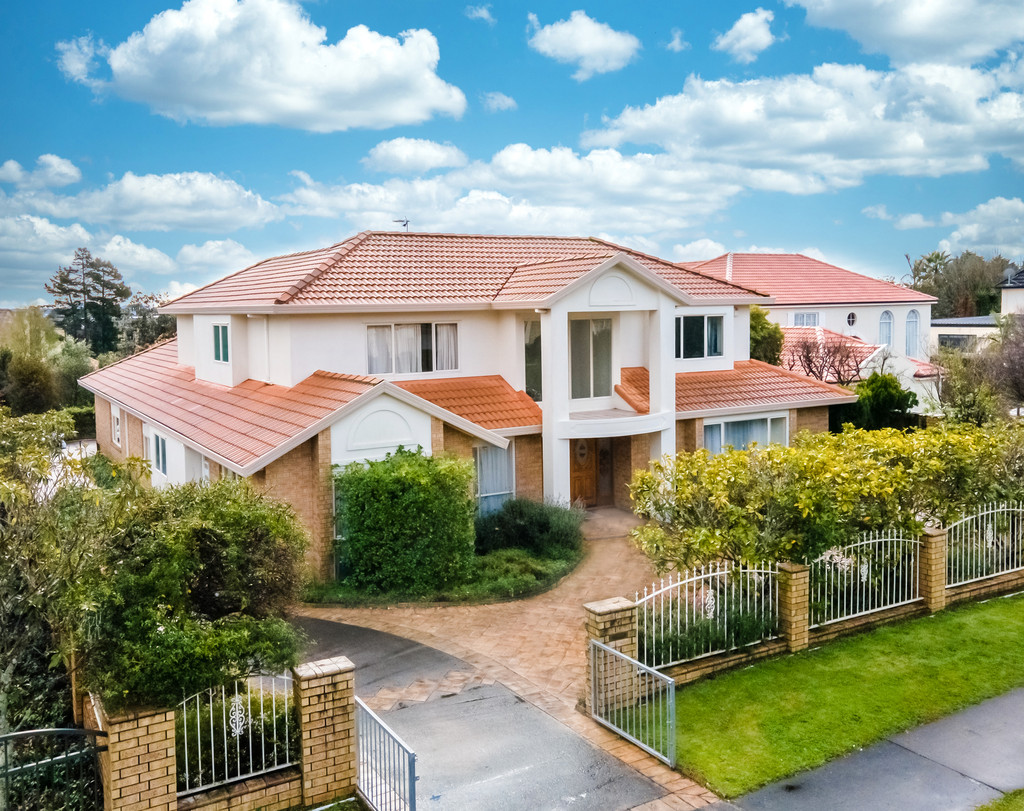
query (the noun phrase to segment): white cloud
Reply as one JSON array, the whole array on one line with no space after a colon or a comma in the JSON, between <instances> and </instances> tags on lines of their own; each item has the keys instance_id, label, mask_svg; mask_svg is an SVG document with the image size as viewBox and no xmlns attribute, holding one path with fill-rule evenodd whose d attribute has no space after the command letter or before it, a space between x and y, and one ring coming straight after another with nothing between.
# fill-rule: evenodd
<instances>
[{"instance_id":1,"label":"white cloud","mask_svg":"<svg viewBox=\"0 0 1024 811\"><path fill-rule=\"evenodd\" d=\"M176 268L174 261L160 250L136 243L122 235L113 235L97 252L99 256L112 262L129 279L135 276L138 272L167 273L173 272Z\"/></svg>"},{"instance_id":2,"label":"white cloud","mask_svg":"<svg viewBox=\"0 0 1024 811\"><path fill-rule=\"evenodd\" d=\"M863 208L861 213L870 218L887 221L891 220L894 218L888 213L886 204L877 204Z\"/></svg>"},{"instance_id":3,"label":"white cloud","mask_svg":"<svg viewBox=\"0 0 1024 811\"><path fill-rule=\"evenodd\" d=\"M518 109L515 99L503 93L497 91L487 92L482 94L481 98L484 109L488 112L495 112Z\"/></svg>"},{"instance_id":4,"label":"white cloud","mask_svg":"<svg viewBox=\"0 0 1024 811\"><path fill-rule=\"evenodd\" d=\"M491 4L475 6L466 6L464 13L470 19L481 20L492 26L495 25L496 21L491 12Z\"/></svg>"},{"instance_id":5,"label":"white cloud","mask_svg":"<svg viewBox=\"0 0 1024 811\"><path fill-rule=\"evenodd\" d=\"M18 216L0 217L0 265L3 269L4 293L21 306L37 298L44 292L43 285L60 267L70 262L77 248L92 245L93 237L84 227L77 223L66 226L57 225L45 218L23 214Z\"/></svg>"},{"instance_id":6,"label":"white cloud","mask_svg":"<svg viewBox=\"0 0 1024 811\"><path fill-rule=\"evenodd\" d=\"M701 238L685 244L677 244L672 246L672 256L674 261L681 262L689 261L694 262L708 260L721 255L726 252L725 246L719 242L706 238Z\"/></svg>"},{"instance_id":7,"label":"white cloud","mask_svg":"<svg viewBox=\"0 0 1024 811\"><path fill-rule=\"evenodd\" d=\"M240 270L257 262L259 258L241 244L231 239L209 240L200 245L186 244L179 251L176 258L179 269L189 272L202 272L206 276L214 278L229 272Z\"/></svg>"},{"instance_id":8,"label":"white cloud","mask_svg":"<svg viewBox=\"0 0 1024 811\"><path fill-rule=\"evenodd\" d=\"M965 213L943 213L942 225L956 226L950 237L939 242L940 249L954 255L968 249L988 258L998 254L1010 259L1019 259L1024 256L1024 201L1020 198L995 197Z\"/></svg>"},{"instance_id":9,"label":"white cloud","mask_svg":"<svg viewBox=\"0 0 1024 811\"><path fill-rule=\"evenodd\" d=\"M198 121L216 125L267 124L324 132L422 123L438 114L460 117L466 106L464 93L435 74L440 55L437 41L429 30L405 30L397 38L380 35L363 25L353 26L339 42L327 43L327 30L314 24L295 0L187 0L179 10L166 10L154 16L144 28L110 50L85 38L59 43L61 69L71 80L147 105L157 113L179 121ZM97 56L102 56L111 70L109 80L95 74Z\"/></svg>"},{"instance_id":10,"label":"white cloud","mask_svg":"<svg viewBox=\"0 0 1024 811\"><path fill-rule=\"evenodd\" d=\"M197 289L199 285L189 282L182 282L175 280L171 280L161 292L165 292L167 296L168 301L178 298Z\"/></svg>"},{"instance_id":11,"label":"white cloud","mask_svg":"<svg viewBox=\"0 0 1024 811\"><path fill-rule=\"evenodd\" d=\"M758 7L756 11L743 14L728 32L717 37L711 47L715 50L728 52L734 60L744 64L752 63L760 53L773 44L776 40L769 27L774 18L773 12Z\"/></svg>"},{"instance_id":12,"label":"white cloud","mask_svg":"<svg viewBox=\"0 0 1024 811\"><path fill-rule=\"evenodd\" d=\"M672 39L666 45L667 50L677 53L687 50L691 47L689 42L684 39L684 35L682 30L678 28L671 29Z\"/></svg>"},{"instance_id":13,"label":"white cloud","mask_svg":"<svg viewBox=\"0 0 1024 811\"><path fill-rule=\"evenodd\" d=\"M221 231L261 225L282 217L276 206L234 181L208 173L193 172L139 175L129 172L120 178L99 189L86 190L74 195L63 196L47 192L20 192L4 200L4 207L26 209L51 217L81 220L85 222L107 224L119 229L168 231L180 228Z\"/></svg>"},{"instance_id":14,"label":"white cloud","mask_svg":"<svg viewBox=\"0 0 1024 811\"><path fill-rule=\"evenodd\" d=\"M811 194L860 184L866 176L877 174L937 177L952 173L984 170L991 154L1001 154L1024 166L1024 96L1019 89L1002 86L995 71L934 65L914 65L892 71L872 71L863 66L827 64L816 67L811 74L759 78L741 82L709 81L690 75L681 93L663 97L645 107L627 107L619 116L605 121L603 129L583 133L584 146L619 146L626 143L657 145L680 159L721 166L722 176L749 188Z\"/></svg>"},{"instance_id":15,"label":"white cloud","mask_svg":"<svg viewBox=\"0 0 1024 811\"><path fill-rule=\"evenodd\" d=\"M81 170L70 161L53 154L43 154L36 159L37 168L30 172L24 169L21 164L13 160L7 160L0 167L0 182L14 184L20 188L60 187L81 181Z\"/></svg>"},{"instance_id":16,"label":"white cloud","mask_svg":"<svg viewBox=\"0 0 1024 811\"><path fill-rule=\"evenodd\" d=\"M919 213L912 213L897 217L893 227L899 230L907 230L934 227L936 223L927 219Z\"/></svg>"},{"instance_id":17,"label":"white cloud","mask_svg":"<svg viewBox=\"0 0 1024 811\"><path fill-rule=\"evenodd\" d=\"M361 162L369 168L394 173L420 173L439 168L462 167L467 161L465 154L452 144L442 144L428 140L402 137L378 143Z\"/></svg>"},{"instance_id":18,"label":"white cloud","mask_svg":"<svg viewBox=\"0 0 1024 811\"><path fill-rule=\"evenodd\" d=\"M806 9L808 22L812 25L846 31L869 51L886 54L899 63L919 61L973 64L1018 45L1024 38L1024 19L1019 0L784 0L788 6L798 5Z\"/></svg>"},{"instance_id":19,"label":"white cloud","mask_svg":"<svg viewBox=\"0 0 1024 811\"><path fill-rule=\"evenodd\" d=\"M560 62L578 65L573 78L580 82L587 80L597 73L605 73L620 70L632 60L641 47L640 39L627 32L614 30L608 24L595 21L582 10L572 11L569 19L542 26L534 13L527 15L533 35L529 38L529 46L538 52Z\"/></svg>"}]
</instances>

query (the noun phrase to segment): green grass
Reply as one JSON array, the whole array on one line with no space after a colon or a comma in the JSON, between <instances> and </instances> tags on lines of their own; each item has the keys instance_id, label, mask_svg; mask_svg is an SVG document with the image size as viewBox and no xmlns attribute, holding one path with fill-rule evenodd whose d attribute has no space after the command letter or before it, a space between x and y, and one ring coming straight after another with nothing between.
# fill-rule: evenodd
<instances>
[{"instance_id":1,"label":"green grass","mask_svg":"<svg viewBox=\"0 0 1024 811\"><path fill-rule=\"evenodd\" d=\"M306 602L337 604L347 606L387 605L399 602L433 602L470 603L491 602L521 598L539 593L551 587L573 570L583 556L578 552L563 552L561 557L546 557L520 549L502 549L475 557L470 578L467 582L450 588L416 596L395 592L368 593L350 586L343 582L307 584L302 596Z\"/></svg>"},{"instance_id":2,"label":"green grass","mask_svg":"<svg viewBox=\"0 0 1024 811\"><path fill-rule=\"evenodd\" d=\"M979 807L976 811L1024 811L1024 789L1005 794L1003 797L984 806Z\"/></svg>"},{"instance_id":3,"label":"green grass","mask_svg":"<svg viewBox=\"0 0 1024 811\"><path fill-rule=\"evenodd\" d=\"M1024 597L1016 596L960 607L827 644L821 648L770 661L677 690L677 755L680 769L725 797L736 797L765 784L821 764L890 735L936 719L1024 684Z\"/></svg>"}]
</instances>

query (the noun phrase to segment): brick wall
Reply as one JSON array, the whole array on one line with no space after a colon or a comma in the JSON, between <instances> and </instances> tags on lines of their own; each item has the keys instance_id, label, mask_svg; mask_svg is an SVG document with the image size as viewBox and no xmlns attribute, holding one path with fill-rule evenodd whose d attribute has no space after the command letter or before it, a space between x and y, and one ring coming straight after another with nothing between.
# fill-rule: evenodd
<instances>
[{"instance_id":1,"label":"brick wall","mask_svg":"<svg viewBox=\"0 0 1024 811\"><path fill-rule=\"evenodd\" d=\"M326 429L252 475L251 482L269 496L290 504L309 535L310 545L306 554L307 563L316 576L325 579L332 579L333 531L333 509L330 476L330 431Z\"/></svg>"},{"instance_id":2,"label":"brick wall","mask_svg":"<svg viewBox=\"0 0 1024 811\"><path fill-rule=\"evenodd\" d=\"M631 442L630 437L614 437L612 441L613 473L613 505L620 509L631 509L631 502L628 487L632 477L631 456Z\"/></svg>"},{"instance_id":3,"label":"brick wall","mask_svg":"<svg viewBox=\"0 0 1024 811\"><path fill-rule=\"evenodd\" d=\"M124 461L126 457L122 446L114 445L112 437L112 421L111 417L112 407L110 402L96 395L95 402L97 444L99 451L114 461ZM124 427L122 423L122 441L124 437Z\"/></svg>"},{"instance_id":4,"label":"brick wall","mask_svg":"<svg viewBox=\"0 0 1024 811\"><path fill-rule=\"evenodd\" d=\"M511 441L514 443L516 496L540 501L544 499L543 478L542 439L540 435L517 436Z\"/></svg>"},{"instance_id":5,"label":"brick wall","mask_svg":"<svg viewBox=\"0 0 1024 811\"><path fill-rule=\"evenodd\" d=\"M677 421L676 430L676 453L687 452L691 453L703 447L703 419L686 419Z\"/></svg>"},{"instance_id":6,"label":"brick wall","mask_svg":"<svg viewBox=\"0 0 1024 811\"><path fill-rule=\"evenodd\" d=\"M356 787L356 759L354 685L354 666L345 656L302 665L294 669L296 697L300 710L301 755L303 767L302 800L306 806L353 794Z\"/></svg>"},{"instance_id":7,"label":"brick wall","mask_svg":"<svg viewBox=\"0 0 1024 811\"><path fill-rule=\"evenodd\" d=\"M827 406L821 406L808 408L795 409L796 416L795 425L795 431L791 431L791 437L801 431L805 430L815 433L827 432L829 423L829 410ZM791 429L794 427L791 421Z\"/></svg>"},{"instance_id":8,"label":"brick wall","mask_svg":"<svg viewBox=\"0 0 1024 811\"><path fill-rule=\"evenodd\" d=\"M181 798L177 805L177 811L289 811L302 805L302 781L300 769L296 767L265 775L260 775L249 779Z\"/></svg>"},{"instance_id":9,"label":"brick wall","mask_svg":"<svg viewBox=\"0 0 1024 811\"><path fill-rule=\"evenodd\" d=\"M442 448L444 452L463 458L473 459L473 447L477 440L465 433L445 423L443 426L443 443Z\"/></svg>"}]
</instances>

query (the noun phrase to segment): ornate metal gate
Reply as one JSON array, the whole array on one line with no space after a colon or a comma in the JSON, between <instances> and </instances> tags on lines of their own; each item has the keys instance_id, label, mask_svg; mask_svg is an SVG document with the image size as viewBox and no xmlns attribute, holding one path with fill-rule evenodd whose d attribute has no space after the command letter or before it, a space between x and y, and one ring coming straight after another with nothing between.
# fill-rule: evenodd
<instances>
[{"instance_id":1,"label":"ornate metal gate","mask_svg":"<svg viewBox=\"0 0 1024 811\"><path fill-rule=\"evenodd\" d=\"M0 736L0 811L101 811L103 803L98 754L106 750L104 732L79 729L42 729L17 732Z\"/></svg>"}]
</instances>

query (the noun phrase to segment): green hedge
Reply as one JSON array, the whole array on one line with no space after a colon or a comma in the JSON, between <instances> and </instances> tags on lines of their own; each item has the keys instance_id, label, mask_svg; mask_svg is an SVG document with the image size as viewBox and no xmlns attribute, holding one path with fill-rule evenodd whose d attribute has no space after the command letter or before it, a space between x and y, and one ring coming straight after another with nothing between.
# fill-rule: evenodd
<instances>
[{"instance_id":1,"label":"green hedge","mask_svg":"<svg viewBox=\"0 0 1024 811\"><path fill-rule=\"evenodd\" d=\"M398 591L417 596L464 582L469 573L474 553L473 518L476 504L472 494L473 466L469 461L443 456L425 456L422 452L401 448L381 461L350 464L336 475L337 514L341 539L336 550L343 570L348 572L346 583L369 592Z\"/></svg>"},{"instance_id":2,"label":"green hedge","mask_svg":"<svg viewBox=\"0 0 1024 811\"><path fill-rule=\"evenodd\" d=\"M554 504L538 502L527 499L510 499L496 512L476 518L476 550L481 555L498 549L523 549L548 558L570 558L578 553L582 544L582 534L581 527L584 516L582 511Z\"/></svg>"},{"instance_id":3,"label":"green hedge","mask_svg":"<svg viewBox=\"0 0 1024 811\"><path fill-rule=\"evenodd\" d=\"M75 431L77 439L96 439L96 418L94 405L88 405L84 406L70 406L62 410L71 416L74 421Z\"/></svg>"}]
</instances>

